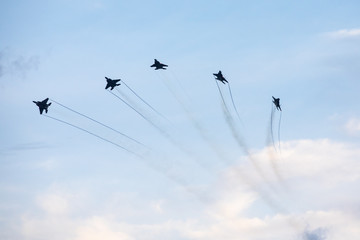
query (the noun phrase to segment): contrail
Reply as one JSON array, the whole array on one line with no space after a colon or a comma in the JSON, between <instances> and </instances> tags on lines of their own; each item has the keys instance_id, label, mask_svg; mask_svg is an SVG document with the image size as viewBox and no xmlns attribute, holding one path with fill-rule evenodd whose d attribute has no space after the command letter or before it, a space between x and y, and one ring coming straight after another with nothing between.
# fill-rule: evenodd
<instances>
[{"instance_id":1,"label":"contrail","mask_svg":"<svg viewBox=\"0 0 360 240\"><path fill-rule=\"evenodd\" d=\"M273 120L275 109L273 105L272 108L270 118L270 127L269 125L270 130L272 143L274 147L275 151L276 150L273 134Z\"/></svg>"},{"instance_id":2,"label":"contrail","mask_svg":"<svg viewBox=\"0 0 360 240\"><path fill-rule=\"evenodd\" d=\"M260 167L255 161L248 150L245 144L237 133L237 129L235 127L233 118L231 115L222 93L220 89L219 85L216 80L216 82L222 102L222 108L225 119L231 131L233 136L238 144L242 149L250 160L255 169L260 176L266 183L269 188L267 189L259 189L252 181L248 176L246 177L246 173L243 173L239 170L237 170L239 177L255 191L260 195L267 205L274 209L278 211L284 212L288 212L287 209L278 204L272 195L274 192L277 193L277 189L271 184L266 176ZM277 175L281 180L281 177L277 171ZM290 221L289 222L290 225L293 226Z\"/></svg>"},{"instance_id":3,"label":"contrail","mask_svg":"<svg viewBox=\"0 0 360 240\"><path fill-rule=\"evenodd\" d=\"M163 82L167 88L171 93L180 105L186 114L187 117L190 121L195 129L196 129L200 136L205 142L208 146L217 156L221 160L226 158L224 154L216 145L206 133L206 131L202 126L197 120L187 105L186 106L185 100L180 97L176 92L174 88L170 85L170 81L166 81L165 77L161 78ZM186 93L184 89L183 90L184 92L187 97L189 97Z\"/></svg>"},{"instance_id":4,"label":"contrail","mask_svg":"<svg viewBox=\"0 0 360 240\"><path fill-rule=\"evenodd\" d=\"M230 127L232 134L236 141L237 141L238 145L240 145L244 152L248 155L250 154L246 146L241 139L241 138L238 134L236 129L234 125L233 119L231 115L228 107L226 103L223 95L219 86L218 82L215 80L219 93L221 97L222 103L222 107L224 115L229 127Z\"/></svg>"},{"instance_id":5,"label":"contrail","mask_svg":"<svg viewBox=\"0 0 360 240\"><path fill-rule=\"evenodd\" d=\"M166 129L161 128L161 124L160 123L153 120L152 120L150 116L146 116L145 114L141 113L142 112L142 108L140 107L135 103L124 93L118 89L116 89L117 91L124 99L115 94L114 95L120 100L128 106L133 110L139 114L147 121L158 130L160 131L160 133L173 143L176 145L177 143L172 139L170 135L166 130Z\"/></svg>"},{"instance_id":6,"label":"contrail","mask_svg":"<svg viewBox=\"0 0 360 240\"><path fill-rule=\"evenodd\" d=\"M196 192L188 188L189 184L186 181L186 180L176 175L168 173L169 168L151 163L150 161L142 161L148 166L164 175L171 180L176 183L183 187L186 191L195 196L200 202L204 202L204 197ZM131 151L120 145L114 142L100 136L85 129L68 122L65 121L51 116L43 114L42 116L49 118L67 125L87 133L99 139L109 143L129 153L134 155L139 158L143 160L145 160L144 157Z\"/></svg>"},{"instance_id":7,"label":"contrail","mask_svg":"<svg viewBox=\"0 0 360 240\"><path fill-rule=\"evenodd\" d=\"M280 129L282 115L282 111L280 111L280 116L278 126L278 144L280 153L281 153L281 149L280 142L281 144L280 137L280 131L281 127Z\"/></svg>"},{"instance_id":8,"label":"contrail","mask_svg":"<svg viewBox=\"0 0 360 240\"><path fill-rule=\"evenodd\" d=\"M127 102L120 97L111 91L109 90L107 91L110 93L121 101L133 110L138 114L145 120L158 130L162 133L166 135L168 134L162 129L155 124L144 115L132 106Z\"/></svg>"},{"instance_id":9,"label":"contrail","mask_svg":"<svg viewBox=\"0 0 360 240\"><path fill-rule=\"evenodd\" d=\"M62 120L48 115L44 115L43 113L43 116L50 118L57 121L65 124L82 131L87 133L102 140L112 144L117 147L122 149L142 159L144 158L142 156L137 154L138 153L133 152L122 146L114 142L100 136L85 129L68 122Z\"/></svg>"},{"instance_id":10,"label":"contrail","mask_svg":"<svg viewBox=\"0 0 360 240\"><path fill-rule=\"evenodd\" d=\"M158 118L150 111L146 110L143 109L143 106L140 106L138 102L136 102L127 94L123 91L122 91L117 88L116 91L120 94L123 101L126 102L127 102L128 105L132 107L132 109L138 112L138 113L142 113L143 116L147 118L147 120L158 126L160 128L161 126L162 131L166 132L166 128L162 125ZM170 124L170 121L169 122Z\"/></svg>"},{"instance_id":11,"label":"contrail","mask_svg":"<svg viewBox=\"0 0 360 240\"><path fill-rule=\"evenodd\" d=\"M139 112L142 112L141 106L140 108L127 94L125 94L122 90L121 92L118 88L114 89L119 93L117 94L120 94L123 100L127 102L130 105L134 107L132 108L137 108Z\"/></svg>"},{"instance_id":12,"label":"contrail","mask_svg":"<svg viewBox=\"0 0 360 240\"><path fill-rule=\"evenodd\" d=\"M275 109L273 105L272 107L271 113L270 115L268 131L267 144L267 148L268 156L270 160L271 166L277 178L282 182L283 182L283 180L279 170L276 157L274 155L274 149L276 153L277 151L274 141L273 134L273 121ZM272 143L273 147L270 146ZM270 142L271 140L271 144Z\"/></svg>"},{"instance_id":13,"label":"contrail","mask_svg":"<svg viewBox=\"0 0 360 240\"><path fill-rule=\"evenodd\" d=\"M181 82L174 72L170 69L169 72L170 70L170 72L173 76L177 83L180 87L183 92L187 97L189 99L191 99L189 95L181 83Z\"/></svg>"},{"instance_id":14,"label":"contrail","mask_svg":"<svg viewBox=\"0 0 360 240\"><path fill-rule=\"evenodd\" d=\"M158 76L168 90L179 104L183 110L185 112L188 119L194 128L199 134L202 139L207 145L215 154L222 161L225 157L224 153L218 149L218 147L212 142L210 138L192 113L191 111L185 103L185 100L176 92L174 84L171 84L171 83L170 79L168 79L163 75L159 73ZM209 171L211 171L207 164L205 164L201 161L197 159L202 159L194 155L194 152L186 149L186 152L189 152L193 158L200 166Z\"/></svg>"},{"instance_id":15,"label":"contrail","mask_svg":"<svg viewBox=\"0 0 360 240\"><path fill-rule=\"evenodd\" d=\"M219 93L221 97L223 109L223 112L227 121L228 124L232 132L233 137L235 138L237 142L243 149L246 154L249 154L247 147L245 145L238 134L236 129L234 125L233 119L231 115L228 107L226 103L223 95L219 86L218 82L215 80Z\"/></svg>"},{"instance_id":16,"label":"contrail","mask_svg":"<svg viewBox=\"0 0 360 240\"><path fill-rule=\"evenodd\" d=\"M73 112L90 120L98 124L115 132L137 143L147 148L149 148L146 146L142 143L119 131L113 128L98 121L77 111L66 106L52 99L51 100L51 101Z\"/></svg>"},{"instance_id":17,"label":"contrail","mask_svg":"<svg viewBox=\"0 0 360 240\"><path fill-rule=\"evenodd\" d=\"M248 148L241 138L237 132L237 130L234 124L234 121L230 113L222 93L220 88L218 82L215 80L218 90L222 100L222 105L223 113L225 117L225 119L231 131L233 137L236 141L237 143L250 160L253 165L259 174L263 179L267 181L267 179L262 170L253 158L248 150Z\"/></svg>"},{"instance_id":18,"label":"contrail","mask_svg":"<svg viewBox=\"0 0 360 240\"><path fill-rule=\"evenodd\" d=\"M229 81L228 83L227 83L231 99L232 103L233 106L238 118L241 123L242 121L239 114L235 104L234 101L230 85Z\"/></svg>"},{"instance_id":19,"label":"contrail","mask_svg":"<svg viewBox=\"0 0 360 240\"><path fill-rule=\"evenodd\" d=\"M111 91L107 91L110 93L120 100L137 113L149 123L155 128L167 139L175 146L178 147L178 148L189 156L191 157L192 155L192 153L183 146L169 135L166 131L162 129L150 120L144 115L120 97L112 92Z\"/></svg>"},{"instance_id":20,"label":"contrail","mask_svg":"<svg viewBox=\"0 0 360 240\"><path fill-rule=\"evenodd\" d=\"M156 113L161 117L169 122L170 122L167 118L158 111L153 107L146 101L142 98L131 88L123 81L122 81L127 88L137 97L144 103L149 107Z\"/></svg>"},{"instance_id":21,"label":"contrail","mask_svg":"<svg viewBox=\"0 0 360 240\"><path fill-rule=\"evenodd\" d=\"M270 119L270 126L269 126L271 134L272 143L274 147L275 150L277 151L275 144L273 133L273 121L275 109L273 105L272 108ZM279 150L281 153L280 138L281 121L282 115L282 111L280 111L280 115L278 125L278 144Z\"/></svg>"},{"instance_id":22,"label":"contrail","mask_svg":"<svg viewBox=\"0 0 360 240\"><path fill-rule=\"evenodd\" d=\"M282 212L287 212L285 208L283 208L270 196L271 194L270 190L274 191L276 192L276 189L269 183L267 178L260 167L258 166L248 150L246 146L242 141L239 135L237 134L233 119L230 113L222 93L219 86L217 82L216 82L222 102L222 107L225 119L235 139L238 144L242 149L250 160L252 164L255 168L257 172L263 180L265 180L269 188L269 190L263 189L262 190L258 188L254 184L250 179L245 177L246 173L243 173L239 170L237 170L239 177L247 184L258 193L267 204L272 208Z\"/></svg>"}]
</instances>

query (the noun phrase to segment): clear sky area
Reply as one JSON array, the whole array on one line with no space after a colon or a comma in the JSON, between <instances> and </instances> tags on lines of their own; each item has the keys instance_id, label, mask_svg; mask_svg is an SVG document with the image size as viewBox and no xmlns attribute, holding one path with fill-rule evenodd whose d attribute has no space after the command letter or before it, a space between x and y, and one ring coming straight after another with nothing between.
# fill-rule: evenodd
<instances>
[{"instance_id":1,"label":"clear sky area","mask_svg":"<svg viewBox=\"0 0 360 240\"><path fill-rule=\"evenodd\" d=\"M360 1L280 1L229 1L186 0L182 1L63 0L41 1L0 1L0 217L0 239L9 240L302 240L360 240L360 27ZM47 99L51 105L41 115L35 102ZM105 89L108 83L105 78L120 79L114 89ZM154 70L154 58L166 65L165 69ZM220 70L226 82L215 80ZM274 103L274 99L280 98L278 109Z\"/></svg>"}]
</instances>

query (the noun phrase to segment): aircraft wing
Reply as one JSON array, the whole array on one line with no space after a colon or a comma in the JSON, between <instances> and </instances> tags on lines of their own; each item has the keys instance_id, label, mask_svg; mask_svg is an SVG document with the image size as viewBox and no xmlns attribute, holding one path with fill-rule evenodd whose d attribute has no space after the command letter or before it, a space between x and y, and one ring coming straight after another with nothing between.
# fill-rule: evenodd
<instances>
[{"instance_id":1,"label":"aircraft wing","mask_svg":"<svg viewBox=\"0 0 360 240\"><path fill-rule=\"evenodd\" d=\"M50 98L46 98L46 99L41 102L45 104L46 104L49 99Z\"/></svg>"}]
</instances>

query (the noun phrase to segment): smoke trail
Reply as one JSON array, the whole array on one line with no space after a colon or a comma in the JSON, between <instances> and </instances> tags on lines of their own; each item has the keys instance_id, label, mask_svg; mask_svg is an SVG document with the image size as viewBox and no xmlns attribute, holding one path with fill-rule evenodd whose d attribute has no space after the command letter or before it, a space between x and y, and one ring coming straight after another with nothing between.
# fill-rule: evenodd
<instances>
[{"instance_id":1,"label":"smoke trail","mask_svg":"<svg viewBox=\"0 0 360 240\"><path fill-rule=\"evenodd\" d=\"M280 131L281 127L280 129L282 115L282 111L280 111L280 116L278 126L278 145L280 153L281 153L281 149L280 142L281 144L280 137Z\"/></svg>"},{"instance_id":2,"label":"smoke trail","mask_svg":"<svg viewBox=\"0 0 360 240\"><path fill-rule=\"evenodd\" d=\"M115 94L116 97L139 114L153 126L165 137L172 143L178 147L179 147L180 144L173 139L167 131L163 129L158 126L160 124L155 124L154 121L148 116L146 116L140 112L141 108L130 99L126 94L122 92L118 89L116 89L119 94L124 98L126 99L126 101ZM185 151L183 147L180 147L184 151L188 153L188 152L186 149ZM137 108L137 109L135 108L136 106Z\"/></svg>"},{"instance_id":3,"label":"smoke trail","mask_svg":"<svg viewBox=\"0 0 360 240\"><path fill-rule=\"evenodd\" d=\"M189 95L181 83L181 82L174 72L170 69L170 73L172 74L174 79L175 79L177 83L180 87L183 93L185 94L188 99L191 99Z\"/></svg>"},{"instance_id":4,"label":"smoke trail","mask_svg":"<svg viewBox=\"0 0 360 240\"><path fill-rule=\"evenodd\" d=\"M270 117L268 130L267 145L267 150L268 156L270 160L271 166L277 178L282 182L283 182L283 179L280 173L280 171L277 163L277 159L274 154L274 150L276 153L277 151L274 141L273 134L273 121L275 109L273 105L272 106ZM274 146L272 147L268 146L271 144Z\"/></svg>"},{"instance_id":5,"label":"smoke trail","mask_svg":"<svg viewBox=\"0 0 360 240\"><path fill-rule=\"evenodd\" d=\"M161 79L165 85L184 110L191 121L193 125L199 132L201 136L205 141L218 156L222 160L226 160L222 154L213 146L211 141L205 133L202 127L195 118L182 99L177 93L173 87L170 83L170 81L166 81L165 77L162 75ZM268 182L262 170L255 161L248 150L246 145L238 134L232 117L226 103L218 84L217 84L220 95L223 102L223 112L225 116L227 122L230 127L232 133L238 144L243 150L261 177ZM286 212L287 210L279 205L273 198L269 196L270 194L269 190L262 189L258 189L254 183L242 175L246 175L237 170L241 179L259 193L263 200L272 208L282 212ZM268 184L271 190L277 190L269 184Z\"/></svg>"},{"instance_id":6,"label":"smoke trail","mask_svg":"<svg viewBox=\"0 0 360 240\"><path fill-rule=\"evenodd\" d=\"M184 147L184 146L174 139L166 131L162 129L145 116L124 100L122 98L110 91L107 92L109 92L124 103L133 110L137 113L149 123L155 128L167 139L175 146L177 147L186 154L191 157L193 153L192 153Z\"/></svg>"},{"instance_id":7,"label":"smoke trail","mask_svg":"<svg viewBox=\"0 0 360 240\"><path fill-rule=\"evenodd\" d=\"M248 150L246 146L242 141L239 135L237 134L233 119L230 113L224 98L217 81L216 82L222 102L222 108L225 119L235 139L238 144L242 149L250 160L255 169L262 179L265 180L269 188L269 190L264 189L259 189L251 180L245 173L238 169L236 169L238 176L256 192L258 193L268 206L278 211L287 212L287 210L278 204L274 198L270 196L271 194L270 190L274 191L277 192L275 188L269 182L262 170L255 161Z\"/></svg>"},{"instance_id":8,"label":"smoke trail","mask_svg":"<svg viewBox=\"0 0 360 240\"><path fill-rule=\"evenodd\" d=\"M243 150L246 154L262 179L265 180L269 188L269 190L264 189L260 189L249 179L245 177L247 173L243 173L239 170L237 170L240 178L251 187L254 191L258 193L268 206L278 211L283 212L288 212L288 210L279 204L271 195L270 190L277 192L275 187L270 184L267 178L260 167L258 166L248 150L247 147L238 134L234 124L234 121L231 115L228 107L219 86L218 82L215 80L222 102L222 107L224 116L226 121L229 126L234 137L238 144ZM290 220L289 219L288 224L292 227L297 229L296 223ZM280 179L282 177L279 175Z\"/></svg>"},{"instance_id":9,"label":"smoke trail","mask_svg":"<svg viewBox=\"0 0 360 240\"><path fill-rule=\"evenodd\" d=\"M144 103L149 107L156 113L161 117L169 122L170 122L167 118L158 111L153 107L146 101L142 98L131 88L123 81L122 81L127 88L137 97Z\"/></svg>"},{"instance_id":10,"label":"smoke trail","mask_svg":"<svg viewBox=\"0 0 360 240\"><path fill-rule=\"evenodd\" d=\"M175 93L174 87L173 87L170 85L170 81L169 80L164 77L166 76L160 75L162 77L160 77L163 83L169 91L177 101L182 107L184 110L185 108L184 103L182 99L180 98L176 92Z\"/></svg>"},{"instance_id":11,"label":"smoke trail","mask_svg":"<svg viewBox=\"0 0 360 240\"><path fill-rule=\"evenodd\" d=\"M274 113L275 109L273 105L272 108L270 118L270 124L269 128L271 135L272 144L273 144L275 151L276 149L273 135L273 121Z\"/></svg>"},{"instance_id":12,"label":"smoke trail","mask_svg":"<svg viewBox=\"0 0 360 240\"><path fill-rule=\"evenodd\" d=\"M145 120L158 130L163 133L164 133L166 132L159 127L146 117L140 112L132 106L127 102L117 95L113 93L114 92L108 90L108 92L115 96L117 98L133 110L138 114Z\"/></svg>"},{"instance_id":13,"label":"smoke trail","mask_svg":"<svg viewBox=\"0 0 360 240\"><path fill-rule=\"evenodd\" d=\"M235 104L234 101L230 85L230 83L227 83L231 99L232 103L233 106L237 116L240 122L242 123L242 121L238 112Z\"/></svg>"},{"instance_id":14,"label":"smoke trail","mask_svg":"<svg viewBox=\"0 0 360 240\"><path fill-rule=\"evenodd\" d=\"M271 135L272 145L273 145L275 150L277 151L275 144L273 133L273 122L274 114L275 110L276 110L274 106L272 104L272 109L270 119L270 123L269 130ZM278 125L278 147L280 152L281 152L280 139L280 130L282 114L282 111L280 111L280 115Z\"/></svg>"},{"instance_id":15,"label":"smoke trail","mask_svg":"<svg viewBox=\"0 0 360 240\"><path fill-rule=\"evenodd\" d=\"M253 165L259 174L264 180L268 181L267 178L260 167L253 158L250 153L247 146L242 138L238 133L238 132L234 123L233 117L231 116L230 112L220 88L217 80L215 78L215 82L217 86L220 96L221 96L223 113L225 117L225 119L229 127L234 138L240 147L250 160ZM238 117L241 122L241 119L236 108L236 106L234 102L231 90L230 84L228 82L228 86L229 92L233 106Z\"/></svg>"},{"instance_id":16,"label":"smoke trail","mask_svg":"<svg viewBox=\"0 0 360 240\"><path fill-rule=\"evenodd\" d=\"M232 134L234 138L238 144L243 150L247 155L250 155L248 149L244 143L241 138L238 134L235 126L234 123L233 119L231 115L228 107L225 100L220 88L218 82L215 80L219 93L221 97L222 103L222 109L227 123L230 128Z\"/></svg>"},{"instance_id":17,"label":"smoke trail","mask_svg":"<svg viewBox=\"0 0 360 240\"><path fill-rule=\"evenodd\" d=\"M113 128L98 121L77 111L66 106L52 99L51 100L51 101L73 112L90 120L96 123L113 131L135 142L147 148L149 148L146 146L142 143L119 131Z\"/></svg>"},{"instance_id":18,"label":"smoke trail","mask_svg":"<svg viewBox=\"0 0 360 240\"><path fill-rule=\"evenodd\" d=\"M268 189L263 188L259 188L253 181L253 179L244 172L239 169L235 169L239 178L256 192L257 192L263 201L271 208L277 211L284 213L288 213L289 212L286 207L282 206L277 199L273 194L278 194L278 189L270 183L268 179L260 167L255 161L248 150L246 145L241 139L237 132L235 127L233 118L230 113L224 97L220 89L218 82L216 82L222 102L222 108L225 119L234 137L238 144L242 149L250 160L252 165L254 166L256 171L259 175L265 182L268 187ZM292 228L297 228L296 224L289 219L288 223ZM280 180L282 180L281 176L277 170L277 175Z\"/></svg>"},{"instance_id":19,"label":"smoke trail","mask_svg":"<svg viewBox=\"0 0 360 240\"><path fill-rule=\"evenodd\" d=\"M198 124L195 118L187 107L186 105L180 97L176 92L173 86L171 85L169 80L165 78L166 77L162 75L158 75L158 76L162 81L165 86L168 90L173 96L180 105L185 112L188 118L192 124L195 129L199 132L200 132L200 136L204 139L207 144L208 142L202 129L201 128L200 124ZM198 157L193 157L194 160L202 167L207 170L211 171L207 165L198 160L200 158ZM186 148L186 152L191 156L196 154L192 150L187 150ZM214 151L218 156L218 152ZM210 149L214 150L211 146Z\"/></svg>"},{"instance_id":20,"label":"smoke trail","mask_svg":"<svg viewBox=\"0 0 360 240\"><path fill-rule=\"evenodd\" d=\"M152 163L149 161L142 161L151 168L162 174L163 174L169 179L183 187L187 192L195 196L200 202L204 202L204 197L200 195L196 192L188 188L189 184L186 181L186 180L178 176L169 173L169 169L172 167L167 167L162 164L162 165ZM112 141L102 137L85 129L68 122L65 121L48 115L43 114L42 116L49 118L67 125L87 133L99 139L109 143L129 153L134 155L140 159L145 160L146 159L142 156ZM168 162L170 161L165 161Z\"/></svg>"},{"instance_id":21,"label":"smoke trail","mask_svg":"<svg viewBox=\"0 0 360 240\"><path fill-rule=\"evenodd\" d=\"M176 92L174 88L170 85L170 81L166 81L166 79L165 78L161 78L164 84L168 89L180 105L186 114L188 119L189 119L193 126L197 131L200 135L200 136L205 142L211 150L215 153L218 158L222 160L226 158L225 155L217 146L211 139L206 132L206 131L202 126L197 120L189 108L185 103L185 102ZM185 95L187 95L185 91Z\"/></svg>"},{"instance_id":22,"label":"smoke trail","mask_svg":"<svg viewBox=\"0 0 360 240\"><path fill-rule=\"evenodd\" d=\"M240 147L242 148L246 155L250 155L250 154L247 147L246 146L239 135L238 135L234 122L227 105L225 101L224 97L219 86L218 82L215 80L219 93L221 97L222 103L222 108L225 119L229 127L234 138Z\"/></svg>"},{"instance_id":23,"label":"smoke trail","mask_svg":"<svg viewBox=\"0 0 360 240\"><path fill-rule=\"evenodd\" d=\"M268 181L267 178L260 167L253 158L248 150L248 148L237 132L236 126L234 125L234 121L230 113L222 93L220 88L218 82L215 80L218 90L222 100L222 107L224 116L227 123L231 131L233 137L236 141L239 147L240 147L250 160L252 164L255 168L260 176L265 180Z\"/></svg>"},{"instance_id":24,"label":"smoke trail","mask_svg":"<svg viewBox=\"0 0 360 240\"><path fill-rule=\"evenodd\" d=\"M120 94L124 101L125 101L135 108L137 108L139 112L142 112L141 106L140 108L128 95L121 91L117 88L116 87L116 92L117 90L118 94Z\"/></svg>"},{"instance_id":25,"label":"smoke trail","mask_svg":"<svg viewBox=\"0 0 360 240\"><path fill-rule=\"evenodd\" d=\"M114 142L100 136L85 129L70 123L59 119L48 115L43 115L45 114L41 115L52 119L65 124L82 131L87 133L104 141L112 144L117 147L122 149L142 159L144 158L142 156L137 154L138 153L133 152L122 146Z\"/></svg>"}]
</instances>

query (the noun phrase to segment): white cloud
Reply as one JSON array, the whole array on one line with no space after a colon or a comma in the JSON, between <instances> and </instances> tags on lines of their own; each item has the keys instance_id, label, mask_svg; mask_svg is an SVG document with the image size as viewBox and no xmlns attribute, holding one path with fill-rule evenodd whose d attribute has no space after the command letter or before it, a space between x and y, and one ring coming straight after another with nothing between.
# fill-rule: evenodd
<instances>
[{"instance_id":1,"label":"white cloud","mask_svg":"<svg viewBox=\"0 0 360 240\"><path fill-rule=\"evenodd\" d=\"M360 132L360 119L355 118L351 118L345 125L345 130L346 130L348 134L353 135L359 134Z\"/></svg>"},{"instance_id":2,"label":"white cloud","mask_svg":"<svg viewBox=\"0 0 360 240\"><path fill-rule=\"evenodd\" d=\"M336 31L326 33L326 35L332 38L339 39L349 38L358 37L360 36L360 28L356 28L358 29L343 29Z\"/></svg>"},{"instance_id":3,"label":"white cloud","mask_svg":"<svg viewBox=\"0 0 360 240\"><path fill-rule=\"evenodd\" d=\"M42 169L46 171L50 171L55 169L59 166L59 162L55 159L53 158L49 158L44 160L39 160L35 165L37 168Z\"/></svg>"},{"instance_id":4,"label":"white cloud","mask_svg":"<svg viewBox=\"0 0 360 240\"><path fill-rule=\"evenodd\" d=\"M304 140L284 142L281 143L281 155L275 153L272 147L263 150L254 155L254 158L258 160L259 164L267 175L268 180L276 182L280 179L276 179L276 172L280 175L283 180L290 180L302 178L302 180L315 180L320 181L329 185L334 184L340 184L346 182L358 180L360 176L360 165L358 160L360 157L360 149L354 145L331 141L328 139L322 139L318 140Z\"/></svg>"},{"instance_id":5,"label":"white cloud","mask_svg":"<svg viewBox=\"0 0 360 240\"><path fill-rule=\"evenodd\" d=\"M64 239L77 240L118 239L122 240L189 239L205 240L234 239L254 240L261 239L275 239L282 240L308 238L335 240L360 238L360 216L351 210L351 202L357 203L360 197L357 191L360 179L359 148L353 145L321 139L283 142L281 158L269 149L265 148L253 155L264 174L262 178L250 163L229 167L217 184L210 186L208 190L214 197L211 203L203 203L204 210L197 215L185 216L179 213L181 201L166 205L166 212L163 208L164 199L157 200L137 199L136 204L132 204L133 199L127 204L126 217L118 210L119 201L104 203L109 205L102 211L88 210L86 215L74 217L72 212L82 199L77 199L58 191L53 191L40 195L37 199L38 205L44 214L23 217L22 232L26 239ZM260 201L265 197L275 202L279 206L264 214L253 213L259 208L272 208L267 201ZM143 212L157 212L166 217L153 221L143 217L147 215L139 213L139 209ZM277 165L281 180L274 174L273 163ZM282 182L289 184L289 189L283 188ZM131 212L136 214L137 221L131 216ZM281 207L287 210L276 212ZM175 214L168 216L168 211Z\"/></svg>"},{"instance_id":6,"label":"white cloud","mask_svg":"<svg viewBox=\"0 0 360 240\"><path fill-rule=\"evenodd\" d=\"M37 198L37 202L41 209L42 209L47 213L53 215L62 215L67 213L69 209L69 202L68 197L58 194L50 193L52 194L46 194L42 195Z\"/></svg>"},{"instance_id":7,"label":"white cloud","mask_svg":"<svg viewBox=\"0 0 360 240\"><path fill-rule=\"evenodd\" d=\"M110 240L130 240L135 239L125 233L121 230L122 226L121 224L114 224L113 221L110 221L103 217L97 217L97 216L89 219L84 222L84 224L78 227L75 234L76 236L74 240L101 240L105 239Z\"/></svg>"},{"instance_id":8,"label":"white cloud","mask_svg":"<svg viewBox=\"0 0 360 240\"><path fill-rule=\"evenodd\" d=\"M49 239L58 240L67 239L71 239L74 234L75 230L73 220L67 217L60 217L48 216L44 218L39 218L31 216L23 216L21 220L22 220L21 230L20 231L17 229L21 234L23 238L21 239L38 240L45 240Z\"/></svg>"},{"instance_id":9,"label":"white cloud","mask_svg":"<svg viewBox=\"0 0 360 240\"><path fill-rule=\"evenodd\" d=\"M151 204L152 209L156 212L160 214L164 212L163 205L165 201L166 200L160 199L162 200L153 201Z\"/></svg>"},{"instance_id":10,"label":"white cloud","mask_svg":"<svg viewBox=\"0 0 360 240\"><path fill-rule=\"evenodd\" d=\"M208 214L216 219L233 219L241 216L244 211L257 199L257 195L253 192L247 191L243 191L230 191L222 192L219 198L207 209L209 210Z\"/></svg>"}]
</instances>

